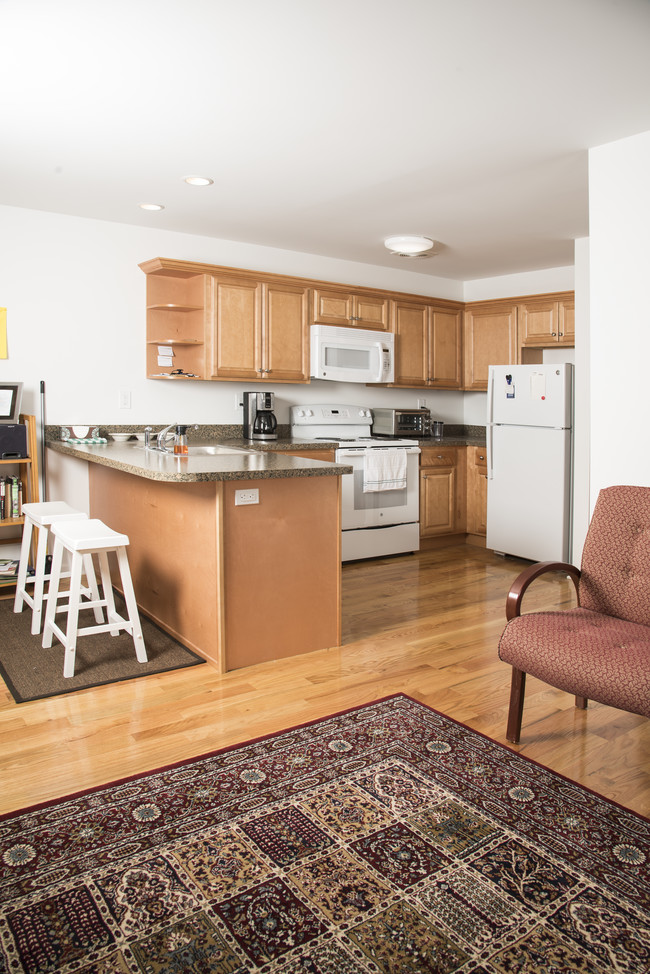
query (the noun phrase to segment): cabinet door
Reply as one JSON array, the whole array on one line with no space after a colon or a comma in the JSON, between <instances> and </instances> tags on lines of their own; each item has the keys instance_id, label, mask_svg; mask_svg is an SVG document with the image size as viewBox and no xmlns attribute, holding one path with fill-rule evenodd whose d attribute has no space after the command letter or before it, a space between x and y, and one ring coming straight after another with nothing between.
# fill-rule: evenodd
<instances>
[{"instance_id":1,"label":"cabinet door","mask_svg":"<svg viewBox=\"0 0 650 974\"><path fill-rule=\"evenodd\" d=\"M221 280L217 279L214 286L214 314L212 375L217 378L232 379L262 379L261 317L262 313L262 285L256 281Z\"/></svg>"},{"instance_id":2,"label":"cabinet door","mask_svg":"<svg viewBox=\"0 0 650 974\"><path fill-rule=\"evenodd\" d=\"M389 311L390 303L387 297L359 294L354 296L353 305L353 326L380 331L388 331L390 327Z\"/></svg>"},{"instance_id":3,"label":"cabinet door","mask_svg":"<svg viewBox=\"0 0 650 974\"><path fill-rule=\"evenodd\" d=\"M347 327L360 327L372 330L388 331L390 327L389 312L389 298L381 295L366 294L362 292L329 290L319 288L312 291L312 322Z\"/></svg>"},{"instance_id":4,"label":"cabinet door","mask_svg":"<svg viewBox=\"0 0 650 974\"><path fill-rule=\"evenodd\" d=\"M558 302L551 300L540 300L519 305L518 312L519 337L522 345L545 346L557 343L559 326L558 319Z\"/></svg>"},{"instance_id":5,"label":"cabinet door","mask_svg":"<svg viewBox=\"0 0 650 974\"><path fill-rule=\"evenodd\" d=\"M352 294L340 291L315 289L312 292L312 323L342 326L351 326L353 322L353 298Z\"/></svg>"},{"instance_id":6,"label":"cabinet door","mask_svg":"<svg viewBox=\"0 0 650 974\"><path fill-rule=\"evenodd\" d=\"M308 289L286 284L264 284L263 297L264 307L262 331L263 360L262 364L263 372L261 377L266 380L276 382L309 382L308 307Z\"/></svg>"},{"instance_id":7,"label":"cabinet door","mask_svg":"<svg viewBox=\"0 0 650 974\"><path fill-rule=\"evenodd\" d=\"M461 336L461 311L445 311L432 308L430 312L429 341L429 363L428 376L430 384L438 388L451 389L460 389L462 382L461 353L462 349Z\"/></svg>"},{"instance_id":8,"label":"cabinet door","mask_svg":"<svg viewBox=\"0 0 650 974\"><path fill-rule=\"evenodd\" d=\"M456 506L455 502L456 492L456 467L423 467L420 473L420 537L429 537L454 533L456 525L455 514Z\"/></svg>"},{"instance_id":9,"label":"cabinet door","mask_svg":"<svg viewBox=\"0 0 650 974\"><path fill-rule=\"evenodd\" d=\"M464 388L470 390L487 390L489 364L515 364L517 360L517 305L496 303L492 305L469 307L465 313L465 377Z\"/></svg>"},{"instance_id":10,"label":"cabinet door","mask_svg":"<svg viewBox=\"0 0 650 974\"><path fill-rule=\"evenodd\" d=\"M559 343L564 345L571 346L575 346L575 301L559 301L558 332Z\"/></svg>"},{"instance_id":11,"label":"cabinet door","mask_svg":"<svg viewBox=\"0 0 650 974\"><path fill-rule=\"evenodd\" d=\"M427 305L395 300L392 304L392 330L395 335L395 385L415 387L427 385L429 311Z\"/></svg>"},{"instance_id":12,"label":"cabinet door","mask_svg":"<svg viewBox=\"0 0 650 974\"><path fill-rule=\"evenodd\" d=\"M468 533L482 536L486 536L487 522L487 461L485 448L468 447L468 479L467 502L467 529Z\"/></svg>"}]
</instances>

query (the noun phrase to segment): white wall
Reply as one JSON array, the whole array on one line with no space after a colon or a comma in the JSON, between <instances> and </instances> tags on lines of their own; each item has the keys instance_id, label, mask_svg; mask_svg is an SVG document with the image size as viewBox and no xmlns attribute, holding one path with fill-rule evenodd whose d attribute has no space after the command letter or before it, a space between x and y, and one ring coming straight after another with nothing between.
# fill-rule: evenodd
<instances>
[{"instance_id":1,"label":"white wall","mask_svg":"<svg viewBox=\"0 0 650 974\"><path fill-rule=\"evenodd\" d=\"M617 484L650 485L650 466L647 447L650 346L650 303L648 299L650 248L648 229L650 222L650 131L590 150L589 159L590 235L590 495L592 507L601 487Z\"/></svg>"},{"instance_id":2,"label":"white wall","mask_svg":"<svg viewBox=\"0 0 650 974\"><path fill-rule=\"evenodd\" d=\"M9 359L0 363L0 378L24 381L23 411L39 415L39 383L45 381L47 423L166 424L173 421L229 424L242 422L242 410L234 408L236 391L257 387L251 383L207 382L172 383L145 379L145 276L137 264L154 257L163 256L391 289L462 300L462 283L402 271L201 237L9 207L0 207L0 304L8 309ZM376 405L384 401L397 405L417 405L418 391L374 390L317 381L308 386L258 386L276 391L279 422L288 422L290 405L295 402L333 400ZM430 393L427 402L447 422L463 422L462 394ZM120 389L131 391L131 409L118 408Z\"/></svg>"}]
</instances>

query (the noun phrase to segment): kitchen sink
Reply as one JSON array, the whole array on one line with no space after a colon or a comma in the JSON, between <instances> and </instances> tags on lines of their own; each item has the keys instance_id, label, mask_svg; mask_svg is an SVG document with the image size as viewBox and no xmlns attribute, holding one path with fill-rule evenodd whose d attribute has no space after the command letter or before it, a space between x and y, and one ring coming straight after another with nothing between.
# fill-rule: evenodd
<instances>
[{"instance_id":1,"label":"kitchen sink","mask_svg":"<svg viewBox=\"0 0 650 974\"><path fill-rule=\"evenodd\" d=\"M250 455L251 451L240 448L234 448L219 444L197 445L188 446L188 456L201 457L231 455ZM152 446L147 449L142 443L133 444L133 448L143 450L160 455L174 457L173 450L159 450L157 446Z\"/></svg>"},{"instance_id":2,"label":"kitchen sink","mask_svg":"<svg viewBox=\"0 0 650 974\"><path fill-rule=\"evenodd\" d=\"M190 445L188 449L190 456L234 455L251 452L246 450L238 448L234 448L218 444L213 445Z\"/></svg>"}]
</instances>

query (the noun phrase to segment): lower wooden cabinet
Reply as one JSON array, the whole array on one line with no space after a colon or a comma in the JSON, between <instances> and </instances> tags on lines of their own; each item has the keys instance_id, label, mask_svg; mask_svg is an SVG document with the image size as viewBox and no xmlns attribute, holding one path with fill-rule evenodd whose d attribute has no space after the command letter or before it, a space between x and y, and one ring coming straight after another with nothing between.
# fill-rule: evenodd
<instances>
[{"instance_id":1,"label":"lower wooden cabinet","mask_svg":"<svg viewBox=\"0 0 650 974\"><path fill-rule=\"evenodd\" d=\"M487 458L485 447L447 447L426 445L421 447L420 466L420 535L422 539L450 538L460 540L456 536L465 535L479 545L486 534L487 510Z\"/></svg>"},{"instance_id":2,"label":"lower wooden cabinet","mask_svg":"<svg viewBox=\"0 0 650 974\"><path fill-rule=\"evenodd\" d=\"M425 446L421 448L420 465L420 537L427 538L452 534L465 531L465 447L431 447Z\"/></svg>"},{"instance_id":3,"label":"lower wooden cabinet","mask_svg":"<svg viewBox=\"0 0 650 974\"><path fill-rule=\"evenodd\" d=\"M467 530L468 534L485 537L487 528L487 456L485 447L467 447Z\"/></svg>"}]
</instances>

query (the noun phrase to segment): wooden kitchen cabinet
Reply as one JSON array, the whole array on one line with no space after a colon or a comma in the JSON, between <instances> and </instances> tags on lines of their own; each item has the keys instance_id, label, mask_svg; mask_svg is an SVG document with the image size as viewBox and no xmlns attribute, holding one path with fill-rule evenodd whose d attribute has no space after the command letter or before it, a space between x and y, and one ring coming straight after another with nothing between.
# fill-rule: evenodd
<instances>
[{"instance_id":1,"label":"wooden kitchen cabinet","mask_svg":"<svg viewBox=\"0 0 650 974\"><path fill-rule=\"evenodd\" d=\"M408 387L433 387L441 389L457 389L461 387L462 378L461 357L462 348L461 337L461 310L440 308L427 303L401 298L391 301L391 329L395 336L395 376L394 385Z\"/></svg>"},{"instance_id":2,"label":"wooden kitchen cabinet","mask_svg":"<svg viewBox=\"0 0 650 974\"><path fill-rule=\"evenodd\" d=\"M493 364L515 364L517 360L517 305L513 302L494 301L494 302L466 305L464 317L464 352L465 366L464 389L482 391L487 390L489 366Z\"/></svg>"},{"instance_id":3,"label":"wooden kitchen cabinet","mask_svg":"<svg viewBox=\"0 0 650 974\"><path fill-rule=\"evenodd\" d=\"M204 379L206 375L206 353L211 311L211 277L184 262L162 259L155 259L139 265L146 275L146 373L148 378L165 378L174 381L191 377ZM160 365L159 345L171 351L173 355L161 357L169 363ZM170 375L175 370L181 370L181 375Z\"/></svg>"},{"instance_id":4,"label":"wooden kitchen cabinet","mask_svg":"<svg viewBox=\"0 0 650 974\"><path fill-rule=\"evenodd\" d=\"M573 293L543 295L533 300L527 299L518 306L518 323L519 341L522 347L552 347L556 345L575 346L575 302Z\"/></svg>"},{"instance_id":5,"label":"wooden kitchen cabinet","mask_svg":"<svg viewBox=\"0 0 650 974\"><path fill-rule=\"evenodd\" d=\"M485 447L467 447L467 509L466 526L468 535L474 535L485 539L487 527L487 455Z\"/></svg>"},{"instance_id":6,"label":"wooden kitchen cabinet","mask_svg":"<svg viewBox=\"0 0 650 974\"><path fill-rule=\"evenodd\" d=\"M354 290L344 290L317 288L312 290L312 318L311 323L350 327L357 327L380 331L388 331L390 327L389 309L390 303L388 294L366 292Z\"/></svg>"},{"instance_id":7,"label":"wooden kitchen cabinet","mask_svg":"<svg viewBox=\"0 0 650 974\"><path fill-rule=\"evenodd\" d=\"M211 374L213 378L223 379L302 383L309 381L308 311L308 288L281 282L270 282L241 278L231 279L219 277L214 281L214 317L212 347L213 351Z\"/></svg>"},{"instance_id":8,"label":"wooden kitchen cabinet","mask_svg":"<svg viewBox=\"0 0 650 974\"><path fill-rule=\"evenodd\" d=\"M429 538L454 534L465 531L465 448L453 447L433 447L425 446L421 448L420 465L420 538Z\"/></svg>"}]
</instances>

